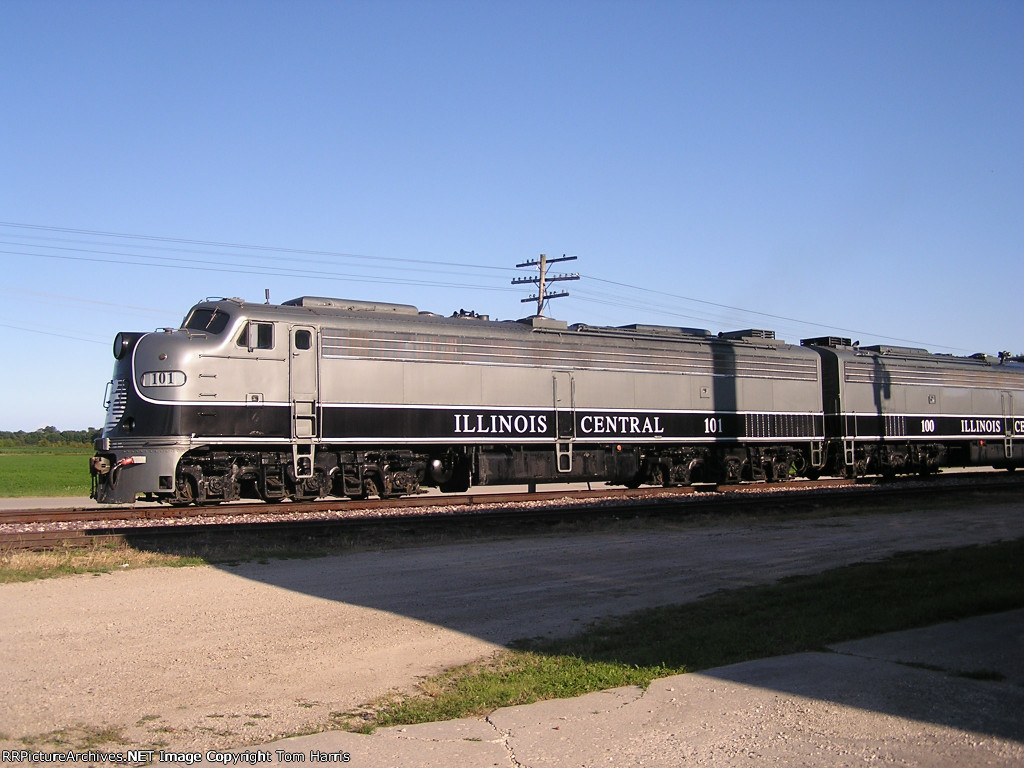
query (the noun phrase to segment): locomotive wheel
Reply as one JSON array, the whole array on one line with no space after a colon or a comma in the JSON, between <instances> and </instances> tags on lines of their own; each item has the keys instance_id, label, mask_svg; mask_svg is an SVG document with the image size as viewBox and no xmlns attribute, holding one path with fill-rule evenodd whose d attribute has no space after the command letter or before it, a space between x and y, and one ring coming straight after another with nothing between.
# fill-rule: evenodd
<instances>
[{"instance_id":1,"label":"locomotive wheel","mask_svg":"<svg viewBox=\"0 0 1024 768\"><path fill-rule=\"evenodd\" d=\"M721 475L726 482L739 483L743 478L743 466L741 461L735 456L726 457L724 468Z\"/></svg>"},{"instance_id":2,"label":"locomotive wheel","mask_svg":"<svg viewBox=\"0 0 1024 768\"><path fill-rule=\"evenodd\" d=\"M362 498L377 497L382 498L381 492L378 486L376 479L372 477L366 477L364 481Z\"/></svg>"},{"instance_id":3,"label":"locomotive wheel","mask_svg":"<svg viewBox=\"0 0 1024 768\"><path fill-rule=\"evenodd\" d=\"M672 469L670 463L659 463L653 468L652 475L652 484L668 488L673 486Z\"/></svg>"},{"instance_id":4,"label":"locomotive wheel","mask_svg":"<svg viewBox=\"0 0 1024 768\"><path fill-rule=\"evenodd\" d=\"M445 493L462 493L467 492L471 485L470 468L467 461L463 460L454 467L451 479L444 483L438 484L439 490Z\"/></svg>"},{"instance_id":5,"label":"locomotive wheel","mask_svg":"<svg viewBox=\"0 0 1024 768\"><path fill-rule=\"evenodd\" d=\"M196 479L187 475L180 478L176 485L176 494L173 501L170 502L171 506L178 507L186 506L195 503L198 493Z\"/></svg>"},{"instance_id":6,"label":"locomotive wheel","mask_svg":"<svg viewBox=\"0 0 1024 768\"><path fill-rule=\"evenodd\" d=\"M358 493L348 494L348 498L357 501L362 501L372 497L383 498L380 493L379 485L377 479L373 476L368 474L363 477L361 489Z\"/></svg>"}]
</instances>

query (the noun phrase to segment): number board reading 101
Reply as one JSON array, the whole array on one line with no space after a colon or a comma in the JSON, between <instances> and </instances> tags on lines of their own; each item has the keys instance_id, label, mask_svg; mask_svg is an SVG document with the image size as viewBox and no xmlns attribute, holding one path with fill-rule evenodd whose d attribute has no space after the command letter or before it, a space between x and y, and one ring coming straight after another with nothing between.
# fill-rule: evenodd
<instances>
[{"instance_id":1,"label":"number board reading 101","mask_svg":"<svg viewBox=\"0 0 1024 768\"><path fill-rule=\"evenodd\" d=\"M141 382L141 386L146 387L175 387L184 385L186 381L186 377L183 371L150 371L142 374Z\"/></svg>"}]
</instances>

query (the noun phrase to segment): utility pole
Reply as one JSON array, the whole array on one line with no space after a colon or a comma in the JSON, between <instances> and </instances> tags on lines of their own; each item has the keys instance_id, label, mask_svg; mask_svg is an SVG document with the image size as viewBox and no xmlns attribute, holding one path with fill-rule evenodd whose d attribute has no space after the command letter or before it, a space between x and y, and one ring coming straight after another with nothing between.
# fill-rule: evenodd
<instances>
[{"instance_id":1,"label":"utility pole","mask_svg":"<svg viewBox=\"0 0 1024 768\"><path fill-rule=\"evenodd\" d=\"M537 294L521 300L521 304L533 301L537 301L537 311L536 316L542 317L545 302L550 299L569 296L569 292L547 293L547 285L551 282L581 279L579 273L549 275L546 270L550 264L559 262L575 260L577 256L566 256L549 259L545 254L541 254L539 259L517 264L517 268L537 266L539 274L537 277L516 278L511 281L513 285L530 283L538 285Z\"/></svg>"}]
</instances>

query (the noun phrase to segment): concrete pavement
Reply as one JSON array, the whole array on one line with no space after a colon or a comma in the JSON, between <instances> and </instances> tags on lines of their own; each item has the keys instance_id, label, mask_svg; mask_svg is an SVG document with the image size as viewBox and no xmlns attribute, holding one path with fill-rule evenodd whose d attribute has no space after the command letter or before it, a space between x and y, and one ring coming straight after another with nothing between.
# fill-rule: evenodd
<instances>
[{"instance_id":1,"label":"concrete pavement","mask_svg":"<svg viewBox=\"0 0 1024 768\"><path fill-rule=\"evenodd\" d=\"M1024 609L840 644L823 651L754 661L655 681L647 691L625 688L498 710L487 717L382 729L370 735L332 732L281 740L259 748L275 762L340 762L373 768L459 766L540 768L550 766L723 766L777 764L791 766L858 766L864 763L933 766L1024 766Z\"/></svg>"}]
</instances>

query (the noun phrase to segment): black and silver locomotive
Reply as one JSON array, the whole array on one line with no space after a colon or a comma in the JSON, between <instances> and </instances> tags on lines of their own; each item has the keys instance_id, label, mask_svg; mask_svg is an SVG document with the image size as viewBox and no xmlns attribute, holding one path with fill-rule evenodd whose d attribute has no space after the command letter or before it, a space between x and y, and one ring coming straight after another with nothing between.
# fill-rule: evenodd
<instances>
[{"instance_id":1,"label":"black and silver locomotive","mask_svg":"<svg viewBox=\"0 0 1024 768\"><path fill-rule=\"evenodd\" d=\"M115 371L106 394L107 418L91 464L95 499L105 503L130 503L141 497L178 504L216 502L247 498L275 501L332 495L354 497L411 495L427 485L454 492L485 484L598 481L629 486L686 484L700 481L783 480L829 474L932 472L946 465L1024 466L1024 364L985 356L958 358L898 347L857 347L845 339L821 338L791 346L758 329L714 335L705 330L642 325L610 328L568 324L543 317L497 322L468 312L445 318L406 305L305 297L275 305L214 298L193 306L180 328L115 336Z\"/></svg>"}]
</instances>

